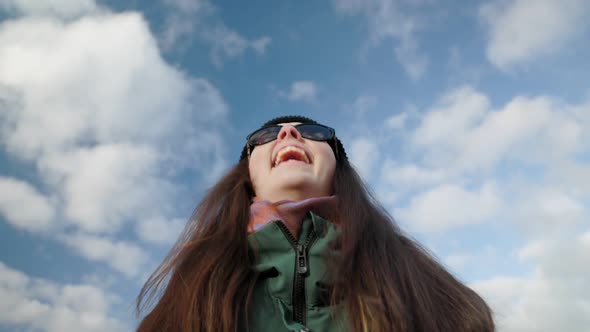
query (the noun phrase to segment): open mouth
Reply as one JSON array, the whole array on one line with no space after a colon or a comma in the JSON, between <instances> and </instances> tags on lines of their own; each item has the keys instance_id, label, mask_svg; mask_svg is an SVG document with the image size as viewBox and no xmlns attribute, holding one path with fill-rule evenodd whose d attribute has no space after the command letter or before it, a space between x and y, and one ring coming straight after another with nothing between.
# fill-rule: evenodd
<instances>
[{"instance_id":1,"label":"open mouth","mask_svg":"<svg viewBox=\"0 0 590 332\"><path fill-rule=\"evenodd\" d=\"M294 161L303 162L310 165L310 161L304 150L295 146L288 146L281 149L277 154L273 162L273 167L277 167L280 163L288 161Z\"/></svg>"}]
</instances>

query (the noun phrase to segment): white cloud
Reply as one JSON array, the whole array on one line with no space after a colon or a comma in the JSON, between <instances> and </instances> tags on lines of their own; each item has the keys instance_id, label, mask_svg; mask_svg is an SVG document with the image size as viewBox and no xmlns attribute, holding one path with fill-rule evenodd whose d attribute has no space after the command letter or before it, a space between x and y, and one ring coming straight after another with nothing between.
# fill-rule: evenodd
<instances>
[{"instance_id":1,"label":"white cloud","mask_svg":"<svg viewBox=\"0 0 590 332\"><path fill-rule=\"evenodd\" d=\"M407 164L401 165L390 159L386 159L382 166L381 173L381 177L385 183L400 189L401 190L407 190L425 187L435 185L451 179L452 175L447 171L443 169L431 169L419 166L415 164Z\"/></svg>"},{"instance_id":2,"label":"white cloud","mask_svg":"<svg viewBox=\"0 0 590 332\"><path fill-rule=\"evenodd\" d=\"M433 232L444 231L451 228L465 225L481 223L489 220L501 211L503 202L496 184L492 183L486 183L476 191L467 191L462 187L450 184L441 185L412 197L408 206L397 210L396 214L403 223L416 230L427 232Z\"/></svg>"},{"instance_id":3,"label":"white cloud","mask_svg":"<svg viewBox=\"0 0 590 332\"><path fill-rule=\"evenodd\" d=\"M220 24L212 28L208 28L201 34L201 38L210 43L212 47L211 53L213 63L218 66L222 66L224 59L228 58L229 59L238 57L244 54L247 49L252 48L257 54L262 55L265 53L266 48L271 41L271 37L265 36L255 40L248 40L237 32L221 24Z\"/></svg>"},{"instance_id":4,"label":"white cloud","mask_svg":"<svg viewBox=\"0 0 590 332\"><path fill-rule=\"evenodd\" d=\"M114 240L107 237L80 233L76 234L65 234L59 235L59 240L68 246L76 250L84 257L92 261L103 263L129 278L137 277L141 274L149 259L146 252L138 246L130 242Z\"/></svg>"},{"instance_id":5,"label":"white cloud","mask_svg":"<svg viewBox=\"0 0 590 332\"><path fill-rule=\"evenodd\" d=\"M408 113L404 112L390 116L385 122L386 126L389 128L396 130L400 130L405 129L406 125L406 123L408 120Z\"/></svg>"},{"instance_id":6,"label":"white cloud","mask_svg":"<svg viewBox=\"0 0 590 332\"><path fill-rule=\"evenodd\" d=\"M454 253L449 255L444 258L444 263L448 266L455 271L460 271L470 262L474 260L475 256L471 254L465 253Z\"/></svg>"},{"instance_id":7,"label":"white cloud","mask_svg":"<svg viewBox=\"0 0 590 332\"><path fill-rule=\"evenodd\" d=\"M420 125L416 130L414 134L414 142L418 145L425 145L437 143L441 140L448 141L460 140L463 137L457 137L474 126L478 125L490 108L490 102L486 96L476 91L470 87L460 87L441 97L435 106L429 110L423 117Z\"/></svg>"},{"instance_id":8,"label":"white cloud","mask_svg":"<svg viewBox=\"0 0 590 332\"><path fill-rule=\"evenodd\" d=\"M428 67L428 60L426 56L420 52L416 38L408 32L402 35L400 44L394 47L394 52L398 60L412 79L417 80L423 77Z\"/></svg>"},{"instance_id":9,"label":"white cloud","mask_svg":"<svg viewBox=\"0 0 590 332\"><path fill-rule=\"evenodd\" d=\"M552 181L560 185L561 187L581 193L590 193L590 165L572 160L564 160L566 161L557 162L555 166L551 167L548 171L548 177L552 179Z\"/></svg>"},{"instance_id":10,"label":"white cloud","mask_svg":"<svg viewBox=\"0 0 590 332\"><path fill-rule=\"evenodd\" d=\"M75 331L85 332L120 331L131 331L123 323L116 319L110 317L109 309L115 300L115 297L94 286L82 284L76 285L59 285L46 280L31 277L0 262L0 323L9 326L21 326L25 328L50 332Z\"/></svg>"},{"instance_id":11,"label":"white cloud","mask_svg":"<svg viewBox=\"0 0 590 332\"><path fill-rule=\"evenodd\" d=\"M522 227L528 234L538 236L543 236L543 234L551 234L555 236L564 232L568 232L575 228L581 223L588 220L588 212L582 203L583 195L577 197L571 194L572 190L568 190L564 188L539 187L533 184L529 184L519 190L515 190L515 198L511 208L513 212L518 225Z\"/></svg>"},{"instance_id":12,"label":"white cloud","mask_svg":"<svg viewBox=\"0 0 590 332\"><path fill-rule=\"evenodd\" d=\"M296 81L291 84L290 90L287 93L282 91L278 94L292 101L300 101L311 102L315 100L317 92L317 88L316 84L312 81Z\"/></svg>"},{"instance_id":13,"label":"white cloud","mask_svg":"<svg viewBox=\"0 0 590 332\"><path fill-rule=\"evenodd\" d=\"M350 147L350 160L354 166L358 169L363 178L369 179L371 175L371 171L375 164L379 159L379 150L376 142L370 139L363 137L352 140Z\"/></svg>"},{"instance_id":14,"label":"white cloud","mask_svg":"<svg viewBox=\"0 0 590 332\"><path fill-rule=\"evenodd\" d=\"M169 11L167 15L164 19L164 27L159 37L160 44L164 50L169 50L176 46L180 40L183 40L193 34L197 23L211 16L215 13L215 8L208 0L163 0L162 2L167 6Z\"/></svg>"},{"instance_id":15,"label":"white cloud","mask_svg":"<svg viewBox=\"0 0 590 332\"><path fill-rule=\"evenodd\" d=\"M362 10L363 10L363 6L368 2L361 0L336 0L332 2L334 3L334 5L338 11L348 14L354 14Z\"/></svg>"},{"instance_id":16,"label":"white cloud","mask_svg":"<svg viewBox=\"0 0 590 332\"><path fill-rule=\"evenodd\" d=\"M43 15L56 16L64 18L71 18L97 11L98 7L94 0L46 0L42 1L34 0L0 0L0 10L3 10L12 13L28 15Z\"/></svg>"},{"instance_id":17,"label":"white cloud","mask_svg":"<svg viewBox=\"0 0 590 332\"><path fill-rule=\"evenodd\" d=\"M570 39L587 28L587 16L590 12L590 2L583 0L497 0L491 3L484 4L480 10L481 19L485 22L488 28L489 40L487 51L488 59L496 66L503 69L513 65L525 63L548 53L556 52Z\"/></svg>"},{"instance_id":18,"label":"white cloud","mask_svg":"<svg viewBox=\"0 0 590 332\"><path fill-rule=\"evenodd\" d=\"M517 96L495 109L486 95L468 86L450 91L424 112L414 114L416 126L406 123L402 134L395 137L396 144L404 148L393 151L382 149L383 160L378 188L381 197L394 198L388 203L397 219L415 230L422 232L436 232L471 224L495 221L534 237L560 234L577 229L587 218L588 210L585 204L590 196L590 168L585 160L590 148L590 121L588 104L570 105L548 96Z\"/></svg>"},{"instance_id":19,"label":"white cloud","mask_svg":"<svg viewBox=\"0 0 590 332\"><path fill-rule=\"evenodd\" d=\"M3 215L7 221L16 227L33 231L46 231L52 226L55 215L55 210L53 205L50 200L28 183L14 178L4 177L0 176L0 215Z\"/></svg>"},{"instance_id":20,"label":"white cloud","mask_svg":"<svg viewBox=\"0 0 590 332\"><path fill-rule=\"evenodd\" d=\"M369 38L372 45L378 45L387 39L393 39L398 42L393 47L394 54L409 76L413 79L418 79L422 77L426 71L428 66L428 59L419 50L415 35L418 25L417 18L403 12L399 3L394 0L371 0L367 1L351 0L336 0L332 2L337 12L346 15L362 15L366 17L369 31Z\"/></svg>"},{"instance_id":21,"label":"white cloud","mask_svg":"<svg viewBox=\"0 0 590 332\"><path fill-rule=\"evenodd\" d=\"M575 278L587 275L590 270L587 263L590 262L590 243L589 239L590 231L576 235L572 232L566 235L553 234L553 236L545 237L541 239L533 241L518 250L518 254L520 259L525 262L534 262L538 264L537 271L546 277L554 277Z\"/></svg>"},{"instance_id":22,"label":"white cloud","mask_svg":"<svg viewBox=\"0 0 590 332\"><path fill-rule=\"evenodd\" d=\"M4 121L13 125L4 127L2 133L8 149L19 156L29 158L56 148L65 149L74 145L125 140L136 141L158 141L170 134L171 128L190 119L191 113L196 113L204 119L214 119L227 112L222 100L217 99L215 104L207 102L208 109L198 108L191 112L190 108L203 103L204 97L218 93L208 82L201 80L192 81L163 61L144 21L137 14L119 14L96 17L87 17L66 25L50 19L25 18L20 20L6 22L0 32L0 70L3 74L0 83L16 92L12 98L19 98L20 112L4 110L2 115ZM203 88L208 89L207 93L198 94Z\"/></svg>"},{"instance_id":23,"label":"white cloud","mask_svg":"<svg viewBox=\"0 0 590 332\"><path fill-rule=\"evenodd\" d=\"M585 238L589 232L580 236L574 236L567 239L550 239L533 243L529 246L522 248L520 252L527 252L522 258L537 265L535 271L531 276L521 277L503 277L499 276L473 283L471 286L483 295L493 307L500 331L506 332L527 331L543 332L566 331L585 331L590 324L590 279L586 277L590 274L590 242Z\"/></svg>"},{"instance_id":24,"label":"white cloud","mask_svg":"<svg viewBox=\"0 0 590 332\"><path fill-rule=\"evenodd\" d=\"M263 37L259 38L251 42L251 47L260 55L264 55L268 46L271 42L272 40L273 39L267 36Z\"/></svg>"},{"instance_id":25,"label":"white cloud","mask_svg":"<svg viewBox=\"0 0 590 332\"><path fill-rule=\"evenodd\" d=\"M570 105L550 96L515 96L503 105L493 106L487 95L468 86L456 89L444 95L431 107L417 115L417 125L414 129L406 123L405 134L395 138L404 148L401 155L395 157L385 156L380 185L390 193L398 195L393 213L400 222L409 229L424 233L438 232L484 222L496 232L509 232L509 240L497 242L505 253L513 252L520 263L517 275L509 273L512 268L476 248L453 248L443 261L452 269L477 275L484 271L490 276L472 284L492 305L501 332L532 331L584 331L589 325L590 303L589 299L590 233L587 228L589 218L587 204L590 193L588 154L590 150L590 120L588 104ZM530 242L516 251L512 244L520 238ZM509 272L492 272L495 267ZM424 234L429 238L438 234ZM528 273L521 272L531 267Z\"/></svg>"},{"instance_id":26,"label":"white cloud","mask_svg":"<svg viewBox=\"0 0 590 332\"><path fill-rule=\"evenodd\" d=\"M69 153L51 154L38 162L46 177L58 179L58 189L64 200L63 204L64 214L70 222L76 225L82 230L90 232L114 232L118 230L122 222L131 218L138 218L158 212L152 207L165 200L167 194L172 194L171 184L154 174L160 161L156 149L148 146L136 146L128 144L102 144L92 148L80 148Z\"/></svg>"},{"instance_id":27,"label":"white cloud","mask_svg":"<svg viewBox=\"0 0 590 332\"><path fill-rule=\"evenodd\" d=\"M392 190L391 189L384 186L378 186L375 190L376 196L379 202L380 202L386 206L391 206L395 205L402 196L402 193Z\"/></svg>"},{"instance_id":28,"label":"white cloud","mask_svg":"<svg viewBox=\"0 0 590 332\"><path fill-rule=\"evenodd\" d=\"M353 108L357 114L358 115L362 117L367 115L368 112L376 107L378 103L378 98L374 96L368 95L362 95L358 97L357 98L353 104Z\"/></svg>"},{"instance_id":29,"label":"white cloud","mask_svg":"<svg viewBox=\"0 0 590 332\"><path fill-rule=\"evenodd\" d=\"M413 142L423 154L424 162L433 167L451 167L457 170L468 171L490 170L502 160L518 161L527 164L545 164L561 160L583 148L582 137L586 124L578 120L571 107L545 96L531 98L518 96L498 110L493 110L486 96L470 87L463 87L446 94L434 107L426 112L420 124L413 134Z\"/></svg>"},{"instance_id":30,"label":"white cloud","mask_svg":"<svg viewBox=\"0 0 590 332\"><path fill-rule=\"evenodd\" d=\"M214 9L209 1L205 0L162 0L165 4L173 7L178 10L188 12L194 13L202 11L209 12L213 11Z\"/></svg>"},{"instance_id":31,"label":"white cloud","mask_svg":"<svg viewBox=\"0 0 590 332\"><path fill-rule=\"evenodd\" d=\"M161 34L160 43L164 50L169 50L186 40L190 40L195 37L211 45L211 60L218 67L222 67L225 60L241 56L248 50L252 50L258 55L264 55L268 46L272 40L268 35L253 39L249 39L224 24L219 17L217 7L207 0L162 0L168 7L168 13L164 20L164 28Z\"/></svg>"},{"instance_id":32,"label":"white cloud","mask_svg":"<svg viewBox=\"0 0 590 332\"><path fill-rule=\"evenodd\" d=\"M149 218L151 219L142 220L137 223L136 230L140 238L144 241L159 245L171 245L178 237L185 225L186 220L178 218L169 220L164 218Z\"/></svg>"},{"instance_id":33,"label":"white cloud","mask_svg":"<svg viewBox=\"0 0 590 332\"><path fill-rule=\"evenodd\" d=\"M228 108L218 90L205 79L189 77L164 61L145 21L136 13L97 13L66 22L56 18L33 16L4 21L0 29L0 144L7 153L35 167L56 215L65 217L56 220L58 228L70 228L71 232L86 234L65 240L58 232L53 235L88 259L104 262L116 270L128 276L137 276L139 267L145 262L145 255L138 246L95 235L106 234L114 237L124 224L156 216L166 217L174 213L177 191L182 185L173 183L174 175L182 171L195 172L208 182L226 167L224 138L220 133L225 124ZM25 216L13 205L3 206L3 215ZM35 192L20 185L22 199L38 197ZM128 249L127 253L116 259L119 249ZM27 230L40 231L29 223ZM47 209L47 218L53 213Z\"/></svg>"}]
</instances>

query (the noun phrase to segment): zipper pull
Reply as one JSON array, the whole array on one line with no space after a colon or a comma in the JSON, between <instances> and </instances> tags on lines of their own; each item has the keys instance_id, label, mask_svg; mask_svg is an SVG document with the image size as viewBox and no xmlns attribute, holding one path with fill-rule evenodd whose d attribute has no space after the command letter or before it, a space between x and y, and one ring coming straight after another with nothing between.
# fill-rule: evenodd
<instances>
[{"instance_id":1,"label":"zipper pull","mask_svg":"<svg viewBox=\"0 0 590 332\"><path fill-rule=\"evenodd\" d=\"M300 274L306 274L308 269L306 253L306 249L305 245L299 244L298 244L296 249L297 253L297 272Z\"/></svg>"}]
</instances>

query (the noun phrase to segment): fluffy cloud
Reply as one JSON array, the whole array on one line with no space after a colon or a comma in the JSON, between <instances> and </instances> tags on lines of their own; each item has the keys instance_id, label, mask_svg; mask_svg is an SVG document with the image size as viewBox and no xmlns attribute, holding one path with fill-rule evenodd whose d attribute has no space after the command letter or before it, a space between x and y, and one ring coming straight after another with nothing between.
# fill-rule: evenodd
<instances>
[{"instance_id":1,"label":"fluffy cloud","mask_svg":"<svg viewBox=\"0 0 590 332\"><path fill-rule=\"evenodd\" d=\"M482 268L482 264L502 267L497 258L473 248L457 248L458 244L444 244L444 248L450 252L443 261L452 269L481 276L483 270L489 276L471 284L492 304L500 331L584 331L590 323L589 281L590 235L588 228L589 213L586 202L590 196L589 168L587 158L590 148L590 109L588 104L570 105L550 96L516 96L501 106L494 106L487 95L466 85L446 93L431 107L416 116L416 126L406 123L400 143L406 147L400 156L386 158L382 168L381 184L398 196L393 213L402 224L435 240L440 232L480 223L489 223L495 231L510 230L510 236L518 238L528 244L516 250L510 241L497 243L498 250L520 260L522 269L533 267L528 273L521 272L516 275L489 272L489 267Z\"/></svg>"},{"instance_id":2,"label":"fluffy cloud","mask_svg":"<svg viewBox=\"0 0 590 332\"><path fill-rule=\"evenodd\" d=\"M131 278L140 276L149 259L147 255L143 249L135 244L129 242L114 240L108 237L91 235L80 233L76 234L60 235L59 240L68 246L74 249L87 259L93 261L103 263L126 276L126 277Z\"/></svg>"},{"instance_id":3,"label":"fluffy cloud","mask_svg":"<svg viewBox=\"0 0 590 332\"><path fill-rule=\"evenodd\" d=\"M561 160L583 149L583 130L587 123L580 122L573 108L551 98L543 96L531 98L517 96L503 107L497 110L492 109L486 96L470 87L463 87L446 94L434 107L426 112L420 124L413 134L412 139L418 150L422 152L424 162L433 167L452 167L457 171L484 171L494 168L501 160L516 161L528 164L545 164Z\"/></svg>"},{"instance_id":4,"label":"fluffy cloud","mask_svg":"<svg viewBox=\"0 0 590 332\"><path fill-rule=\"evenodd\" d=\"M454 253L449 255L444 258L444 263L448 266L455 271L459 271L463 269L466 265L468 263L473 260L475 256L470 254L464 253Z\"/></svg>"},{"instance_id":5,"label":"fluffy cloud","mask_svg":"<svg viewBox=\"0 0 590 332\"><path fill-rule=\"evenodd\" d=\"M545 186L544 187L532 184L528 184L521 189L514 190L514 201L510 209L514 213L515 223L530 236L538 236L542 237L551 234L556 237L559 234L577 229L578 226L588 220L589 215L587 209L583 206L584 197L587 197L590 193L583 194L569 188L564 188Z\"/></svg>"},{"instance_id":6,"label":"fluffy cloud","mask_svg":"<svg viewBox=\"0 0 590 332\"><path fill-rule=\"evenodd\" d=\"M178 43L178 41L191 35L194 31L196 23L201 21L213 15L215 11L215 7L207 0L165 0L161 1L167 6L169 12L165 18L165 22L164 29L160 36L160 43L163 49L170 49Z\"/></svg>"},{"instance_id":7,"label":"fluffy cloud","mask_svg":"<svg viewBox=\"0 0 590 332\"><path fill-rule=\"evenodd\" d=\"M139 236L143 241L159 245L171 245L175 241L186 224L186 220L177 218L170 220L163 218L151 218L138 222L137 225L136 230Z\"/></svg>"},{"instance_id":8,"label":"fluffy cloud","mask_svg":"<svg viewBox=\"0 0 590 332\"><path fill-rule=\"evenodd\" d=\"M88 145L105 142L130 141L158 141L170 134L171 128L187 120L191 120L189 108L193 106L210 106L208 110L197 108L194 112L206 119L225 114L226 108L222 100L212 100L203 105L191 105L203 101L200 95L193 95L193 91L210 90L202 93L208 97L217 93L205 80L191 81L163 61L145 23L138 14L121 14L84 18L67 25L51 19L26 18L5 23L0 32L0 43L2 50L0 60L0 70L3 74L0 83L20 107L3 111L2 117L4 122L2 137L11 152L25 158L33 158L40 154L81 144Z\"/></svg>"},{"instance_id":9,"label":"fluffy cloud","mask_svg":"<svg viewBox=\"0 0 590 332\"><path fill-rule=\"evenodd\" d=\"M412 197L408 206L397 210L396 216L411 228L426 232L437 231L442 231L454 227L484 222L489 220L500 212L503 203L499 193L497 187L494 183L485 183L479 190L473 191L467 191L462 187L455 185L442 185L429 190Z\"/></svg>"},{"instance_id":10,"label":"fluffy cloud","mask_svg":"<svg viewBox=\"0 0 590 332\"><path fill-rule=\"evenodd\" d=\"M403 12L399 3L394 0L371 0L367 1L351 0L336 0L332 2L337 12L346 15L363 15L367 21L369 33L369 38L372 45L378 45L387 39L393 39L398 42L393 48L394 54L409 76L413 79L418 79L423 76L426 71L428 64L427 58L419 52L418 44L416 40L415 33L417 29L417 18Z\"/></svg>"},{"instance_id":11,"label":"fluffy cloud","mask_svg":"<svg viewBox=\"0 0 590 332\"><path fill-rule=\"evenodd\" d=\"M46 196L51 197L51 202L28 185L17 180L2 182L2 187L15 189L2 192L1 203L2 213L13 225L32 231L45 229L54 216L58 216L56 238L90 260L103 262L130 278L138 275L147 258L139 246L113 239L125 223L157 217L174 219L177 190L180 186L172 180L177 173L190 170L209 182L226 167L225 148L221 130L225 124L228 108L218 90L205 79L189 77L162 60L156 41L143 18L135 13L95 13L68 20L47 16L27 16L6 21L0 27L0 139L3 150L18 159L35 167ZM27 212L19 211L18 202L34 203Z\"/></svg>"},{"instance_id":12,"label":"fluffy cloud","mask_svg":"<svg viewBox=\"0 0 590 332\"><path fill-rule=\"evenodd\" d=\"M363 117L367 115L367 111L368 112L376 107L378 103L378 98L374 96L368 95L360 95L354 102L352 106L353 110L356 112L359 117Z\"/></svg>"},{"instance_id":13,"label":"fluffy cloud","mask_svg":"<svg viewBox=\"0 0 590 332\"><path fill-rule=\"evenodd\" d=\"M10 223L17 227L31 231L45 231L49 229L54 221L55 213L54 207L50 200L28 183L13 178L3 177L0 176L0 213Z\"/></svg>"},{"instance_id":14,"label":"fluffy cloud","mask_svg":"<svg viewBox=\"0 0 590 332\"><path fill-rule=\"evenodd\" d=\"M494 201L491 196L510 194L511 211L516 212L521 220L537 220L533 224L549 226L552 221L559 219L562 225L568 220L580 220L581 203L590 193L590 183L585 180L590 168L579 158L590 150L588 104L569 105L548 96L527 97L517 96L499 108L494 108L486 95L468 86L455 89L444 95L431 107L417 116L417 124L414 128L407 125L398 141L406 147L395 158L387 157L387 151L381 151L385 158L381 171L382 185L387 185L393 192L410 194L412 207L403 207L408 216L415 220L426 220L428 211L435 211L426 205L445 198L439 191L461 197L474 191L462 189L461 186L486 187L473 178L494 178L499 167L511 167L512 173L502 173L512 177L512 182L500 177L495 182L498 190L478 192L491 200L484 199L485 205ZM537 175L545 174L547 182L541 183ZM525 173L527 168L537 169L536 173ZM438 214L433 213L429 218L438 220ZM530 215L533 210L540 211L540 215ZM521 224L530 231L530 226Z\"/></svg>"},{"instance_id":15,"label":"fluffy cloud","mask_svg":"<svg viewBox=\"0 0 590 332\"><path fill-rule=\"evenodd\" d=\"M292 101L300 101L311 102L315 100L317 92L317 88L316 84L312 81L296 81L291 84L290 90L286 92L280 91L279 95L288 99Z\"/></svg>"},{"instance_id":16,"label":"fluffy cloud","mask_svg":"<svg viewBox=\"0 0 590 332\"><path fill-rule=\"evenodd\" d=\"M84 231L101 233L117 231L124 220L135 217L139 218L158 212L151 206L157 206L157 201L164 201L167 194L172 193L171 184L160 178L155 173L159 160L157 152L153 147L124 144L104 144L91 148L80 148L68 153L47 156L39 163L48 178L59 178L58 190L64 199L63 206L64 214L69 222L74 224Z\"/></svg>"},{"instance_id":17,"label":"fluffy cloud","mask_svg":"<svg viewBox=\"0 0 590 332\"><path fill-rule=\"evenodd\" d=\"M211 46L211 57L212 61L216 66L221 67L226 59L231 59L241 56L248 50L252 50L259 55L264 55L267 47L270 43L272 39L268 36L264 36L254 39L248 39L224 24L216 14L217 9L209 0L162 0L168 6L168 13L165 19L164 29L161 35L160 42L162 46L165 50L169 50L181 41L191 37L196 37L205 42Z\"/></svg>"},{"instance_id":18,"label":"fluffy cloud","mask_svg":"<svg viewBox=\"0 0 590 332\"><path fill-rule=\"evenodd\" d=\"M225 58L235 58L242 55L248 48L252 48L256 53L260 55L264 54L267 46L270 42L271 38L266 36L252 41L246 39L235 31L230 29L223 25L220 25L202 34L202 38L211 44L212 48L211 52L213 63L218 66L222 66L222 63Z\"/></svg>"},{"instance_id":19,"label":"fluffy cloud","mask_svg":"<svg viewBox=\"0 0 590 332\"><path fill-rule=\"evenodd\" d=\"M390 128L396 130L401 130L405 129L406 123L408 120L408 113L404 112L401 112L403 113L396 114L389 117L385 122L388 128Z\"/></svg>"},{"instance_id":20,"label":"fluffy cloud","mask_svg":"<svg viewBox=\"0 0 590 332\"><path fill-rule=\"evenodd\" d=\"M73 331L88 332L117 331L129 331L130 329L116 319L110 317L109 308L117 298L94 286L84 284L74 285L59 285L46 280L31 277L0 262L0 325L11 326L24 326L30 329L52 332Z\"/></svg>"},{"instance_id":21,"label":"fluffy cloud","mask_svg":"<svg viewBox=\"0 0 590 332\"><path fill-rule=\"evenodd\" d=\"M352 140L350 147L350 160L360 173L365 179L370 179L371 171L375 164L378 160L379 156L379 152L378 147L376 142L370 139L363 137Z\"/></svg>"},{"instance_id":22,"label":"fluffy cloud","mask_svg":"<svg viewBox=\"0 0 590 332\"><path fill-rule=\"evenodd\" d=\"M460 140L461 136L456 138L452 136L455 132L461 133L478 124L488 111L490 107L489 98L469 87L462 87L442 96L435 106L429 110L423 118L420 125L416 130L414 136L414 142L418 145L436 144L440 139L449 140Z\"/></svg>"},{"instance_id":23,"label":"fluffy cloud","mask_svg":"<svg viewBox=\"0 0 590 332\"><path fill-rule=\"evenodd\" d=\"M495 277L473 283L472 287L481 293L490 303L494 309L500 332L527 331L551 332L556 331L584 331L590 324L590 281L587 277L590 273L590 231L580 235L561 239L547 239L540 242L535 242L521 249L520 256L526 262L534 263L537 267L532 275L523 277Z\"/></svg>"},{"instance_id":24,"label":"fluffy cloud","mask_svg":"<svg viewBox=\"0 0 590 332\"><path fill-rule=\"evenodd\" d=\"M71 18L96 11L98 7L94 0L47 0L43 1L29 0L0 0L0 9L4 10L10 13L36 15L45 15L58 16L64 18Z\"/></svg>"},{"instance_id":25,"label":"fluffy cloud","mask_svg":"<svg viewBox=\"0 0 590 332\"><path fill-rule=\"evenodd\" d=\"M257 54L262 55L264 55L268 46L271 42L272 40L273 39L267 36L265 36L252 41L251 42L251 46Z\"/></svg>"},{"instance_id":26,"label":"fluffy cloud","mask_svg":"<svg viewBox=\"0 0 590 332\"><path fill-rule=\"evenodd\" d=\"M590 10L590 4L583 0L539 0L535 1L523 0L498 0L481 6L480 13L481 19L488 27L489 41L487 49L488 59L499 68L506 68L512 65L521 64L537 58L542 55L557 51L564 43L577 34L579 30L585 30L587 26L586 18Z\"/></svg>"},{"instance_id":27,"label":"fluffy cloud","mask_svg":"<svg viewBox=\"0 0 590 332\"><path fill-rule=\"evenodd\" d=\"M390 159L386 159L382 166L381 173L381 177L385 183L397 188L400 190L408 190L435 185L451 179L451 175L443 169L430 169L414 164L409 164L401 165Z\"/></svg>"},{"instance_id":28,"label":"fluffy cloud","mask_svg":"<svg viewBox=\"0 0 590 332\"><path fill-rule=\"evenodd\" d=\"M382 186L399 195L406 194L406 204L396 208L396 214L421 231L442 230L462 225L481 222L498 215L501 208L508 207L512 214L502 214L503 219L509 220L528 232L541 233L565 227L576 227L585 214L582 203L590 193L589 187L584 175L588 173L588 166L577 161L579 156L590 150L587 133L590 129L586 104L571 106L547 96L529 97L516 96L502 107L494 109L487 95L467 86L451 91L440 98L431 108L419 115L416 127L408 129L401 139L407 155L397 156L395 161L386 157L381 170ZM507 178L498 175L494 172L500 167L511 166L511 173L502 172ZM526 175L525 168L534 168L536 172ZM486 177L493 180L486 184L478 180ZM546 182L541 182L539 174L546 174Z\"/></svg>"}]
</instances>

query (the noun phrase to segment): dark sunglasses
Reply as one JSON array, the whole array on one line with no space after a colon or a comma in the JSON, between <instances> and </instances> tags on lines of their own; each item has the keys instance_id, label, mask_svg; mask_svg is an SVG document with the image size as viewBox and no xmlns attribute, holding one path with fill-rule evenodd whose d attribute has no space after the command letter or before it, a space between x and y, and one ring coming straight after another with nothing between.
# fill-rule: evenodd
<instances>
[{"instance_id":1,"label":"dark sunglasses","mask_svg":"<svg viewBox=\"0 0 590 332\"><path fill-rule=\"evenodd\" d=\"M314 124L304 123L302 124L298 124L294 126L299 133L304 138L316 141L329 141L335 138L335 129L319 124ZM277 138L282 126L278 125L271 125L259 129L255 131L247 136L247 142L248 156L250 156L252 150L255 146L265 144L277 139Z\"/></svg>"}]
</instances>

